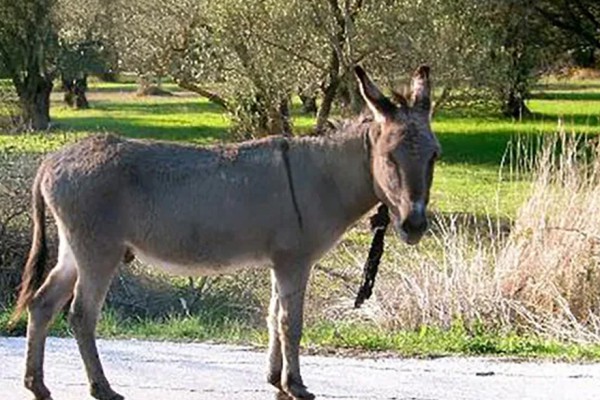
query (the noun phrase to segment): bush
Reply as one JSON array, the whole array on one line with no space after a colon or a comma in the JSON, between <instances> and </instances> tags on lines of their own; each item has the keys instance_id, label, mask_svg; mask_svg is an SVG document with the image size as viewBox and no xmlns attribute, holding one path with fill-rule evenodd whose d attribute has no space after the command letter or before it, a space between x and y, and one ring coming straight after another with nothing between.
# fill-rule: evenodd
<instances>
[{"instance_id":1,"label":"bush","mask_svg":"<svg viewBox=\"0 0 600 400\"><path fill-rule=\"evenodd\" d=\"M0 79L0 131L9 132L13 132L23 127L23 123L21 119L21 114L17 95L11 82L7 80Z\"/></svg>"},{"instance_id":2,"label":"bush","mask_svg":"<svg viewBox=\"0 0 600 400\"><path fill-rule=\"evenodd\" d=\"M21 271L30 247L30 231L29 206L30 188L37 165L37 157L26 154L19 153L10 149L0 150L0 309L13 300L16 294L16 289L20 281Z\"/></svg>"}]
</instances>

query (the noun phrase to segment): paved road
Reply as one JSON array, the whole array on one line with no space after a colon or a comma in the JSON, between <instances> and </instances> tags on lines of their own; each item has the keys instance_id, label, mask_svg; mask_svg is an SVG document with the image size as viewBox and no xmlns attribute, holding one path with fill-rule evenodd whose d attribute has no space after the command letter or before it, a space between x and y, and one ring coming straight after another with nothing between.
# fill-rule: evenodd
<instances>
[{"instance_id":1,"label":"paved road","mask_svg":"<svg viewBox=\"0 0 600 400\"><path fill-rule=\"evenodd\" d=\"M516 363L483 358L446 358L427 360L386 358L378 359L360 359L311 356L303 356L302 361L304 378L318 399L403 400L593 400L600 399L600 364L535 363L531 362ZM202 344L192 344L128 340L124 341L100 340L99 346L107 374L115 389L129 400L259 400L276 398L273 391L264 382L264 354L245 347ZM89 399L82 364L73 339L50 338L47 345L46 368L46 381L53 393L54 400L78 400ZM25 343L23 338L0 338L0 400L23 400L32 398L21 386Z\"/></svg>"}]
</instances>

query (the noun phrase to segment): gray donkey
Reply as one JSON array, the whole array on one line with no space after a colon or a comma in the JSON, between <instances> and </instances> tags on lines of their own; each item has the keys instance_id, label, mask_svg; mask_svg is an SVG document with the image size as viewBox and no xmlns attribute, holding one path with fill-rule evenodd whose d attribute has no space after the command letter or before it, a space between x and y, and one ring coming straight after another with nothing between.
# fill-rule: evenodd
<instances>
[{"instance_id":1,"label":"gray donkey","mask_svg":"<svg viewBox=\"0 0 600 400\"><path fill-rule=\"evenodd\" d=\"M292 399L314 399L302 382L299 363L299 344L302 332L304 295L312 264L328 251L347 229L380 201L388 206L395 229L407 244L416 244L427 229L426 211L435 161L441 149L430 127L431 92L428 67L422 65L413 75L410 98L399 97L397 106L384 96L359 66L355 71L361 92L374 117L351 120L330 137L288 139L274 137L227 146L201 147L143 140L128 140L109 135L90 137L48 156L40 166L33 187L33 243L25 268L15 318L27 307L28 313L26 368L24 382L38 400L51 398L43 379L44 346L48 328L55 314L73 297L69 318L89 379L91 395L100 400L124 399L111 388L102 368L95 341L95 327L110 283L123 256L132 253L153 265L178 274L197 275L229 271L239 266L269 266L272 277L272 294L269 310L268 382ZM44 265L46 260L45 207L51 212L57 226L59 241L58 262L45 278Z\"/></svg>"}]
</instances>

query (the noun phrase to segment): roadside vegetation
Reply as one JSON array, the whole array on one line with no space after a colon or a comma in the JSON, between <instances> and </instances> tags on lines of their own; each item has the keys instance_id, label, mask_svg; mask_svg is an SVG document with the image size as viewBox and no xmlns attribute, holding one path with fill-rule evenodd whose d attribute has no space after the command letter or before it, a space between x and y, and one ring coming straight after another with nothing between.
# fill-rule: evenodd
<instances>
[{"instance_id":1,"label":"roadside vegetation","mask_svg":"<svg viewBox=\"0 0 600 400\"><path fill-rule=\"evenodd\" d=\"M337 352L390 351L412 356L437 356L451 354L482 354L573 359L600 359L600 272L598 258L600 219L596 199L600 193L600 165L596 135L600 121L600 81L548 80L540 85L527 105L535 113L529 119L508 121L491 108L450 107L437 113L433 127L441 140L444 152L436 173L432 198L433 225L431 234L416 248L405 246L390 232L374 296L356 311L352 307L371 236L364 221L360 223L315 267L308 296L307 325L303 341L305 351ZM29 187L39 156L90 133L114 132L130 137L165 139L205 144L226 141L229 122L222 110L201 98L167 83L163 86L174 96L141 98L135 95L135 85L93 82L87 94L92 108L78 111L61 104L60 93L53 93L51 115L56 126L52 131L38 134L0 134L0 247L2 258L0 264L0 334L24 334L25 320L12 330L6 325L30 238L28 212ZM165 277L136 262L123 270L112 286L98 332L100 336L187 340L208 340L265 345L267 339L264 319L269 295L268 271L252 270L233 275L205 278ZM301 113L299 102L293 102L294 127L308 131L314 119ZM53 335L70 335L63 315L54 324Z\"/></svg>"}]
</instances>

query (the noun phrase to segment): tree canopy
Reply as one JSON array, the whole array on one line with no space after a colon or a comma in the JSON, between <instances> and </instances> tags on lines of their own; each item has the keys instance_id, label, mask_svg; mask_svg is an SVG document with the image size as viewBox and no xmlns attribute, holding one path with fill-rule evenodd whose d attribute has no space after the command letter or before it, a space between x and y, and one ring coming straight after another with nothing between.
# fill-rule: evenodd
<instances>
[{"instance_id":1,"label":"tree canopy","mask_svg":"<svg viewBox=\"0 0 600 400\"><path fill-rule=\"evenodd\" d=\"M26 0L19 2L0 0L0 72L12 80L18 93L25 118L33 129L45 128L49 119L47 99L53 80L60 75L65 86L76 85L90 73L114 72L119 69L134 72L141 76L170 77L182 87L202 95L227 110L241 136L292 132L289 117L290 99L297 95L317 106L316 132L322 131L334 106L344 113L355 113L364 107L351 72L356 65L364 65L390 90L400 90L417 64L427 63L435 70L439 106L450 99L481 98L497 101L505 115L519 117L527 113L525 102L531 85L556 53L581 49L600 48L600 7L592 0L563 1L559 0L527 1L434 0L428 1L396 0L267 0L256 2L237 0Z\"/></svg>"}]
</instances>

